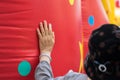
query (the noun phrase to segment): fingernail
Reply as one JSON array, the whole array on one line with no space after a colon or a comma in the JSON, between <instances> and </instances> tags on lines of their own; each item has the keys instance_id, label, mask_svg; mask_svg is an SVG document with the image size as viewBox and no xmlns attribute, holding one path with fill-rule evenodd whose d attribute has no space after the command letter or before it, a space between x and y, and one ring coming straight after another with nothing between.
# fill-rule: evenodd
<instances>
[{"instance_id":1,"label":"fingernail","mask_svg":"<svg viewBox=\"0 0 120 80\"><path fill-rule=\"evenodd\" d=\"M46 20L43 21L46 22Z\"/></svg>"},{"instance_id":2,"label":"fingernail","mask_svg":"<svg viewBox=\"0 0 120 80\"><path fill-rule=\"evenodd\" d=\"M49 22L49 26L52 26L51 22L50 24Z\"/></svg>"},{"instance_id":3,"label":"fingernail","mask_svg":"<svg viewBox=\"0 0 120 80\"><path fill-rule=\"evenodd\" d=\"M40 22L40 25L42 25L42 22Z\"/></svg>"}]
</instances>

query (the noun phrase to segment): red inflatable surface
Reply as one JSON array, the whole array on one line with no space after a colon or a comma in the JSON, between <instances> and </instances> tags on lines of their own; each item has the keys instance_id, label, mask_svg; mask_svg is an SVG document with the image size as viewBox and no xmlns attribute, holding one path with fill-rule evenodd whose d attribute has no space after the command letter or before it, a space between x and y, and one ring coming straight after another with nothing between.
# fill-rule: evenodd
<instances>
[{"instance_id":1,"label":"red inflatable surface","mask_svg":"<svg viewBox=\"0 0 120 80\"><path fill-rule=\"evenodd\" d=\"M0 3L0 80L34 80L34 70L38 63L39 57L38 43L37 41L36 28L37 28L40 21L47 20L47 21L52 23L53 25L53 29L55 32L56 37L56 41L54 49L52 53L52 66L54 75L57 76L63 75L68 72L69 69L71 69L78 72L82 71L83 67L83 60L85 56L88 51L87 45L89 37L90 34L92 30L100 26L101 24L108 23L108 19L106 15L100 0L1 0Z\"/></svg>"},{"instance_id":2,"label":"red inflatable surface","mask_svg":"<svg viewBox=\"0 0 120 80\"><path fill-rule=\"evenodd\" d=\"M36 16L37 15L40 15L37 13L36 15L35 9L37 7L35 2L31 0L1 0L0 3L0 80L34 80L34 70L38 62L38 53L37 41L36 32L36 28L38 24L38 20ZM20 69L23 68L23 70ZM25 61L25 65L24 63ZM28 69L30 70L27 70Z\"/></svg>"},{"instance_id":3,"label":"red inflatable surface","mask_svg":"<svg viewBox=\"0 0 120 80\"><path fill-rule=\"evenodd\" d=\"M53 58L52 62L53 70L55 76L65 74L69 69L73 69L74 71L78 71L79 69L80 58L79 45L79 38L80 38L79 34L81 23L81 15L80 0L72 0L74 1L66 0L1 0L0 3L0 80L34 80L34 72L35 68L38 63L39 52L38 47L37 39L36 30L40 21L47 20L47 21L52 23L53 25L53 30L55 31L56 39L56 43L53 52L52 58Z\"/></svg>"},{"instance_id":4,"label":"red inflatable surface","mask_svg":"<svg viewBox=\"0 0 120 80\"><path fill-rule=\"evenodd\" d=\"M83 45L84 45L83 49L84 53L84 58L88 52L88 43L89 37L92 31L97 28L103 24L110 22L109 21L106 13L105 12L105 11L102 4L101 0L82 0L81 4L82 2L82 24L83 30L82 28L83 32Z\"/></svg>"}]
</instances>

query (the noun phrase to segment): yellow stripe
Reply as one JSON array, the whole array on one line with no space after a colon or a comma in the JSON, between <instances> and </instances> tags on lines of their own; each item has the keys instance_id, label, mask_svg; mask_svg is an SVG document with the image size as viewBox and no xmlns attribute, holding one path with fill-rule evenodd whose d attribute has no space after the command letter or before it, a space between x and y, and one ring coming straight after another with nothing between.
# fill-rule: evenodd
<instances>
[{"instance_id":1,"label":"yellow stripe","mask_svg":"<svg viewBox=\"0 0 120 80\"><path fill-rule=\"evenodd\" d=\"M83 60L83 56L84 58L83 53L83 43L82 45L80 41L79 43L80 51L80 63L79 68L79 72L82 72L83 68L83 63L84 65Z\"/></svg>"}]
</instances>

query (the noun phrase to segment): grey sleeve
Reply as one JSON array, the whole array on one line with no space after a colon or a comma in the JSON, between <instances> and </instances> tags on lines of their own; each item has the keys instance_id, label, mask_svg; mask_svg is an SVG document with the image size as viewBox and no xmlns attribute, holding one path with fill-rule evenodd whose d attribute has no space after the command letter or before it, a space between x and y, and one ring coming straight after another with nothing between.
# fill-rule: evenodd
<instances>
[{"instance_id":1,"label":"grey sleeve","mask_svg":"<svg viewBox=\"0 0 120 80\"><path fill-rule=\"evenodd\" d=\"M51 67L49 63L45 61L41 61L36 68L35 73L35 80L87 80L88 76L87 78L87 75L75 72L71 71L69 71L66 75L62 76L61 76L54 78L53 75Z\"/></svg>"},{"instance_id":2,"label":"grey sleeve","mask_svg":"<svg viewBox=\"0 0 120 80\"><path fill-rule=\"evenodd\" d=\"M35 80L53 80L53 75L51 67L49 63L45 61L41 61L36 68L35 73Z\"/></svg>"}]
</instances>

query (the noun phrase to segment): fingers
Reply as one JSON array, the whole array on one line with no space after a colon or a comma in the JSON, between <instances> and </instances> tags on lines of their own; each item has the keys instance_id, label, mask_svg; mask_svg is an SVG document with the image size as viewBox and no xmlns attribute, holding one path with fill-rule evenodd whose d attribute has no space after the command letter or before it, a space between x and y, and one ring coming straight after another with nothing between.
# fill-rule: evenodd
<instances>
[{"instance_id":1,"label":"fingers","mask_svg":"<svg viewBox=\"0 0 120 80\"><path fill-rule=\"evenodd\" d=\"M52 30L52 24L49 24L49 28L48 32L49 30L48 34L51 35L53 31Z\"/></svg>"},{"instance_id":2,"label":"fingers","mask_svg":"<svg viewBox=\"0 0 120 80\"><path fill-rule=\"evenodd\" d=\"M52 33L52 37L55 39L55 35L53 31Z\"/></svg>"},{"instance_id":3,"label":"fingers","mask_svg":"<svg viewBox=\"0 0 120 80\"><path fill-rule=\"evenodd\" d=\"M45 31L43 25L42 21L41 23L40 21L40 31L42 36L46 35L45 34Z\"/></svg>"},{"instance_id":4,"label":"fingers","mask_svg":"<svg viewBox=\"0 0 120 80\"><path fill-rule=\"evenodd\" d=\"M41 28L37 29L37 32L40 37L48 35L53 35L52 26L50 23L49 25L45 19L43 22L40 22L40 27Z\"/></svg>"},{"instance_id":5,"label":"fingers","mask_svg":"<svg viewBox=\"0 0 120 80\"><path fill-rule=\"evenodd\" d=\"M37 33L39 38L43 37L42 36L40 32L39 28L37 28Z\"/></svg>"},{"instance_id":6,"label":"fingers","mask_svg":"<svg viewBox=\"0 0 120 80\"><path fill-rule=\"evenodd\" d=\"M48 21L44 20L44 24L45 34L48 35L48 27L47 22Z\"/></svg>"},{"instance_id":7,"label":"fingers","mask_svg":"<svg viewBox=\"0 0 120 80\"><path fill-rule=\"evenodd\" d=\"M53 31L52 30L52 24L49 24L49 31L48 29L49 33L48 31L49 35L53 36L51 37L55 39L55 36Z\"/></svg>"},{"instance_id":8,"label":"fingers","mask_svg":"<svg viewBox=\"0 0 120 80\"><path fill-rule=\"evenodd\" d=\"M40 51L42 52L46 51L47 52L51 52L53 48L55 41L55 36L53 31L52 30L52 25L47 23L47 21L42 21L44 22L40 22L40 25L38 29L37 27L37 32L39 39L39 43Z\"/></svg>"}]
</instances>

